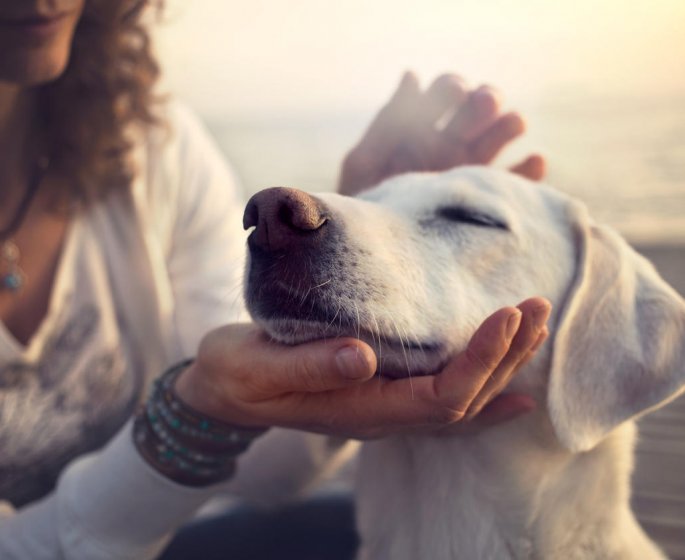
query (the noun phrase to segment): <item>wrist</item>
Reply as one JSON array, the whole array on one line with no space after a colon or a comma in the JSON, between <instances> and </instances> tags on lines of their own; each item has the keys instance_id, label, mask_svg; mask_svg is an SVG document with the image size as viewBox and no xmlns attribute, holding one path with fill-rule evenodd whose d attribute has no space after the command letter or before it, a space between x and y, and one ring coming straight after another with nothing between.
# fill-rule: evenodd
<instances>
[{"instance_id":1,"label":"wrist","mask_svg":"<svg viewBox=\"0 0 685 560\"><path fill-rule=\"evenodd\" d=\"M239 429L265 429L270 426L261 423L252 421L236 410L234 405L227 404L220 396L222 392L218 383L208 382L209 376L201 370L201 366L194 360L182 371L178 374L173 385L173 391L180 401L198 414L207 416L216 421L222 422Z\"/></svg>"},{"instance_id":2,"label":"wrist","mask_svg":"<svg viewBox=\"0 0 685 560\"><path fill-rule=\"evenodd\" d=\"M179 375L191 366L188 361L176 365L165 372L155 383L149 398L137 415L134 426L134 441L141 455L147 463L168 478L181 484L192 486L208 486L228 479L234 472L236 458L250 446L252 441L264 433L265 429L248 429L228 425L190 407L177 396L174 385Z\"/></svg>"}]
</instances>

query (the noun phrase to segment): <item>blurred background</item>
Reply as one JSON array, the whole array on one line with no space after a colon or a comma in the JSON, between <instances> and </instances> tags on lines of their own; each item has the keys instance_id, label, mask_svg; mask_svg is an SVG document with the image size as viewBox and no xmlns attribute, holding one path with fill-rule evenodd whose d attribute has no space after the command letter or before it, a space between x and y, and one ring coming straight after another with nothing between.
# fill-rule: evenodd
<instances>
[{"instance_id":1,"label":"blurred background","mask_svg":"<svg viewBox=\"0 0 685 560\"><path fill-rule=\"evenodd\" d=\"M502 165L534 149L549 158L549 183L583 198L597 217L614 225L635 242L685 242L685 79L685 0L576 0L572 2L541 0L352 0L341 2L314 0L203 0L199 2L167 0L163 23L158 27L157 44L164 65L165 89L184 99L202 116L240 176L248 193L273 185L291 185L314 191L333 189L341 158L358 138L371 117L393 91L404 69L414 69L425 86L443 71L457 71L472 84L491 83L505 93L507 107L521 111L529 121L529 134L501 158Z\"/></svg>"},{"instance_id":2,"label":"blurred background","mask_svg":"<svg viewBox=\"0 0 685 560\"><path fill-rule=\"evenodd\" d=\"M167 0L164 20L157 32L157 46L163 62L164 89L185 100L201 115L242 180L247 194L268 186L289 185L312 191L333 190L342 156L356 141L375 112L391 94L404 70L413 69L425 85L445 70L458 72L472 84L486 83L498 86L506 95L506 107L518 109L528 119L529 133L499 158L502 166L534 150L545 155L549 163L548 182L586 201L595 217L616 227L648 256L675 287L685 294L685 0L409 0L247 0ZM633 502L644 527L676 559L685 556L685 396L641 421Z\"/></svg>"}]
</instances>

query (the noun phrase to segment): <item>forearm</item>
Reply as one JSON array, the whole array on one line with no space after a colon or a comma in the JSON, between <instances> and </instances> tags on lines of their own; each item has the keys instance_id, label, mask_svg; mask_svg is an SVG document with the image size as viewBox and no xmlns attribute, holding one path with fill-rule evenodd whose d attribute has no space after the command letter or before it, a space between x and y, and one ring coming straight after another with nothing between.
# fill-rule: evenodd
<instances>
[{"instance_id":1,"label":"forearm","mask_svg":"<svg viewBox=\"0 0 685 560\"><path fill-rule=\"evenodd\" d=\"M172 482L152 470L138 454L132 440L128 424L101 453L88 456L71 464L61 478L55 492L42 501L0 518L0 557L4 559L76 559L153 558L159 553L178 526L191 517L198 507L216 492L216 487L198 489L185 487Z\"/></svg>"}]
</instances>

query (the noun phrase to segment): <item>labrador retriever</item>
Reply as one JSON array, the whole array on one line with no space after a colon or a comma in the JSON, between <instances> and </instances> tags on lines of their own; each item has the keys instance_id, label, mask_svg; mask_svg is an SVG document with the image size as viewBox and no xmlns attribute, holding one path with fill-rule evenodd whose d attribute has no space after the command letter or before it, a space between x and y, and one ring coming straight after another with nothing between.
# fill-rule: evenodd
<instances>
[{"instance_id":1,"label":"labrador retriever","mask_svg":"<svg viewBox=\"0 0 685 560\"><path fill-rule=\"evenodd\" d=\"M400 376L433 374L455 353L462 350L480 322L492 311L535 294L544 296L554 304L549 340L506 390L531 394L540 404L536 412L470 437L401 436L364 443L358 475L357 514L362 543L361 558L372 560L521 559L648 559L664 557L639 526L628 506L636 417L675 398L685 386L685 303L617 233L592 221L582 204L551 188L490 168L470 167L438 174L422 173L397 176L354 199L333 194L309 195L295 189L271 188L254 195L246 208L245 226L255 226L248 241L250 251L245 295L252 317L278 341L293 344L325 337L356 335L371 345L379 357L379 375Z\"/></svg>"}]
</instances>

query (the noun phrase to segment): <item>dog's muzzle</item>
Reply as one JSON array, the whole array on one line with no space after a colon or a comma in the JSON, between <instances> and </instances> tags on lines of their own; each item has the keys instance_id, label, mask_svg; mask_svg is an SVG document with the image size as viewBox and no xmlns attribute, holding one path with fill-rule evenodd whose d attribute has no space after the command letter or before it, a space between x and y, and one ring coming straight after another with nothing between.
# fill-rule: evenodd
<instances>
[{"instance_id":1,"label":"dog's muzzle","mask_svg":"<svg viewBox=\"0 0 685 560\"><path fill-rule=\"evenodd\" d=\"M382 297L382 291L360 272L360 264L363 254L350 240L342 216L315 197L295 189L285 188L270 188L255 194L247 204L243 222L245 229L254 228L248 238L249 258L245 287L246 304L252 317L277 341L294 344L327 337L350 336L362 339L373 347L379 357L379 371L387 364L383 374L394 377L430 373L440 367L445 357L442 344L431 340L415 340L400 334L391 322L378 322L366 307L371 297Z\"/></svg>"},{"instance_id":2,"label":"dog's muzzle","mask_svg":"<svg viewBox=\"0 0 685 560\"><path fill-rule=\"evenodd\" d=\"M260 191L249 200L244 213L243 224L246 229L255 228L248 237L249 263L245 294L249 310L255 319L280 318L329 320L331 316L326 284L315 290L310 289L330 278L331 271L342 268L337 249L340 239L340 228L323 202L307 193L292 188L276 187Z\"/></svg>"}]
</instances>

